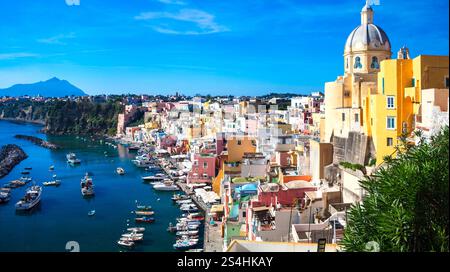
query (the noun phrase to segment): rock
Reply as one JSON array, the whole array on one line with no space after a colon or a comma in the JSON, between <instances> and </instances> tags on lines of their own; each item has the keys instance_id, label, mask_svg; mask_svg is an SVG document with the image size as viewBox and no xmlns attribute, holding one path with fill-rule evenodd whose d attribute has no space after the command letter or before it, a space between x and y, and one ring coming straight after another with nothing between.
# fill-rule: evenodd
<instances>
[{"instance_id":1,"label":"rock","mask_svg":"<svg viewBox=\"0 0 450 272\"><path fill-rule=\"evenodd\" d=\"M18 164L23 160L27 158L28 156L19 146L12 144L7 144L9 145L4 145L0 150L0 178L4 177L5 176Z\"/></svg>"},{"instance_id":2,"label":"rock","mask_svg":"<svg viewBox=\"0 0 450 272\"><path fill-rule=\"evenodd\" d=\"M30 141L35 144L45 148L53 149L57 149L57 147L56 145L49 142L43 140L37 137L24 135L15 135L14 137L18 139L22 139Z\"/></svg>"}]
</instances>

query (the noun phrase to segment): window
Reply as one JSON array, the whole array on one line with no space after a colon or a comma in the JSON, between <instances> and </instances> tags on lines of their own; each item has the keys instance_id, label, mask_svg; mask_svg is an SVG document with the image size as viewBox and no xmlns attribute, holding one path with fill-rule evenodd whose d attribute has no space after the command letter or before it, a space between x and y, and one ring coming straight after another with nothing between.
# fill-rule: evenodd
<instances>
[{"instance_id":1,"label":"window","mask_svg":"<svg viewBox=\"0 0 450 272\"><path fill-rule=\"evenodd\" d=\"M237 143L239 145L241 145L242 144L241 140L238 140Z\"/></svg>"},{"instance_id":2,"label":"window","mask_svg":"<svg viewBox=\"0 0 450 272\"><path fill-rule=\"evenodd\" d=\"M379 69L379 65L378 58L374 56L373 58L372 56L372 60L371 67L373 69Z\"/></svg>"},{"instance_id":3,"label":"window","mask_svg":"<svg viewBox=\"0 0 450 272\"><path fill-rule=\"evenodd\" d=\"M388 137L387 140L387 146L393 146L393 138Z\"/></svg>"},{"instance_id":4,"label":"window","mask_svg":"<svg viewBox=\"0 0 450 272\"><path fill-rule=\"evenodd\" d=\"M445 88L449 88L450 84L450 81L448 76L446 77L445 78Z\"/></svg>"},{"instance_id":5,"label":"window","mask_svg":"<svg viewBox=\"0 0 450 272\"><path fill-rule=\"evenodd\" d=\"M382 93L384 96L384 88L385 90L384 86L385 84L384 80L384 76L382 79Z\"/></svg>"},{"instance_id":6,"label":"window","mask_svg":"<svg viewBox=\"0 0 450 272\"><path fill-rule=\"evenodd\" d=\"M412 87L416 87L415 86L416 81L415 78L412 78Z\"/></svg>"},{"instance_id":7,"label":"window","mask_svg":"<svg viewBox=\"0 0 450 272\"><path fill-rule=\"evenodd\" d=\"M373 125L373 118L371 118L371 125Z\"/></svg>"},{"instance_id":8,"label":"window","mask_svg":"<svg viewBox=\"0 0 450 272\"><path fill-rule=\"evenodd\" d=\"M355 122L358 123L359 123L359 115L357 112L355 115Z\"/></svg>"},{"instance_id":9,"label":"window","mask_svg":"<svg viewBox=\"0 0 450 272\"><path fill-rule=\"evenodd\" d=\"M395 102L394 96L387 96L387 109L394 109L395 107L394 100Z\"/></svg>"},{"instance_id":10,"label":"window","mask_svg":"<svg viewBox=\"0 0 450 272\"><path fill-rule=\"evenodd\" d=\"M342 113L342 121L345 121L345 113Z\"/></svg>"},{"instance_id":11,"label":"window","mask_svg":"<svg viewBox=\"0 0 450 272\"><path fill-rule=\"evenodd\" d=\"M349 58L346 58L346 69L348 69L349 63Z\"/></svg>"},{"instance_id":12,"label":"window","mask_svg":"<svg viewBox=\"0 0 450 272\"><path fill-rule=\"evenodd\" d=\"M395 129L395 119L397 118L393 117L387 117L387 129Z\"/></svg>"},{"instance_id":13,"label":"window","mask_svg":"<svg viewBox=\"0 0 450 272\"><path fill-rule=\"evenodd\" d=\"M361 69L362 67L361 61L360 57L356 57L355 60L354 68L357 69Z\"/></svg>"},{"instance_id":14,"label":"window","mask_svg":"<svg viewBox=\"0 0 450 272\"><path fill-rule=\"evenodd\" d=\"M203 163L203 168L206 169L208 168L208 163L206 162Z\"/></svg>"}]
</instances>

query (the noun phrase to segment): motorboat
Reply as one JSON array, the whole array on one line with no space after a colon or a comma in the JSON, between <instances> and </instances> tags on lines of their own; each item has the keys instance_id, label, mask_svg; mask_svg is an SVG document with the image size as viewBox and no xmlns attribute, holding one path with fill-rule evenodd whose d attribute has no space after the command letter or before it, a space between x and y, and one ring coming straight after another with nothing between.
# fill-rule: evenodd
<instances>
[{"instance_id":1,"label":"motorboat","mask_svg":"<svg viewBox=\"0 0 450 272\"><path fill-rule=\"evenodd\" d=\"M93 186L92 178L86 173L85 177L82 179L80 184L81 188L81 192L83 196L93 196L94 194L94 184Z\"/></svg>"},{"instance_id":2,"label":"motorboat","mask_svg":"<svg viewBox=\"0 0 450 272\"><path fill-rule=\"evenodd\" d=\"M117 241L118 245L128 248L130 248L134 247L135 243L133 241L125 240L126 241L122 240L118 240L120 241Z\"/></svg>"},{"instance_id":3,"label":"motorboat","mask_svg":"<svg viewBox=\"0 0 450 272\"><path fill-rule=\"evenodd\" d=\"M81 162L81 160L77 158L75 153L69 153L66 155L67 161L67 162L73 165L76 164L80 164Z\"/></svg>"},{"instance_id":4,"label":"motorboat","mask_svg":"<svg viewBox=\"0 0 450 272\"><path fill-rule=\"evenodd\" d=\"M187 239L183 240L180 240L173 244L173 248L177 250L182 250L189 249L197 245L198 241L191 241Z\"/></svg>"},{"instance_id":5,"label":"motorboat","mask_svg":"<svg viewBox=\"0 0 450 272\"><path fill-rule=\"evenodd\" d=\"M25 183L25 184L30 182L33 180L31 179L33 178L29 177L22 176L19 180Z\"/></svg>"},{"instance_id":6,"label":"motorboat","mask_svg":"<svg viewBox=\"0 0 450 272\"><path fill-rule=\"evenodd\" d=\"M42 190L42 187L34 185L27 189L25 196L19 201L17 202L15 206L16 210L30 210L40 202Z\"/></svg>"},{"instance_id":7,"label":"motorboat","mask_svg":"<svg viewBox=\"0 0 450 272\"><path fill-rule=\"evenodd\" d=\"M145 228L143 227L134 227L130 228L127 228L127 231L138 233L144 232L145 230Z\"/></svg>"},{"instance_id":8,"label":"motorboat","mask_svg":"<svg viewBox=\"0 0 450 272\"><path fill-rule=\"evenodd\" d=\"M175 202L175 201L184 200L190 199L190 197L186 195L178 194L174 194L171 199Z\"/></svg>"},{"instance_id":9,"label":"motorboat","mask_svg":"<svg viewBox=\"0 0 450 272\"><path fill-rule=\"evenodd\" d=\"M132 237L122 237L121 236L120 241L130 241L135 242L142 241L144 240L142 236L134 236Z\"/></svg>"},{"instance_id":10,"label":"motorboat","mask_svg":"<svg viewBox=\"0 0 450 272\"><path fill-rule=\"evenodd\" d=\"M53 171L55 167L54 165L51 165L49 168L50 171Z\"/></svg>"},{"instance_id":11,"label":"motorboat","mask_svg":"<svg viewBox=\"0 0 450 272\"><path fill-rule=\"evenodd\" d=\"M143 215L147 216L154 215L154 211L135 211L135 214L138 215Z\"/></svg>"},{"instance_id":12,"label":"motorboat","mask_svg":"<svg viewBox=\"0 0 450 272\"><path fill-rule=\"evenodd\" d=\"M96 213L96 211L94 210L92 210L88 212L88 216L94 216Z\"/></svg>"},{"instance_id":13,"label":"motorboat","mask_svg":"<svg viewBox=\"0 0 450 272\"><path fill-rule=\"evenodd\" d=\"M139 205L135 208L138 210L143 211L148 211L152 210L152 207L151 206Z\"/></svg>"},{"instance_id":14,"label":"motorboat","mask_svg":"<svg viewBox=\"0 0 450 272\"><path fill-rule=\"evenodd\" d=\"M179 200L175 202L179 205L186 204L190 204L194 202L190 199L186 199L184 200Z\"/></svg>"},{"instance_id":15,"label":"motorboat","mask_svg":"<svg viewBox=\"0 0 450 272\"><path fill-rule=\"evenodd\" d=\"M175 191L179 190L179 187L177 185L176 186L172 180L167 180L169 179L165 180L164 181L164 182L160 184L157 184L153 185L153 187L155 190L162 191Z\"/></svg>"},{"instance_id":16,"label":"motorboat","mask_svg":"<svg viewBox=\"0 0 450 272\"><path fill-rule=\"evenodd\" d=\"M43 185L46 186L58 186L62 183L61 182L60 180L55 180L51 181L43 182Z\"/></svg>"},{"instance_id":17,"label":"motorboat","mask_svg":"<svg viewBox=\"0 0 450 272\"><path fill-rule=\"evenodd\" d=\"M197 230L187 230L183 231L177 231L176 234L177 236L181 236L186 235L193 236L198 235L199 231Z\"/></svg>"},{"instance_id":18,"label":"motorboat","mask_svg":"<svg viewBox=\"0 0 450 272\"><path fill-rule=\"evenodd\" d=\"M145 235L141 233L131 232L133 233L128 233L122 234L122 237L130 238L137 237L142 237Z\"/></svg>"},{"instance_id":19,"label":"motorboat","mask_svg":"<svg viewBox=\"0 0 450 272\"><path fill-rule=\"evenodd\" d=\"M10 191L0 191L0 203L5 203L9 201L10 199Z\"/></svg>"},{"instance_id":20,"label":"motorboat","mask_svg":"<svg viewBox=\"0 0 450 272\"><path fill-rule=\"evenodd\" d=\"M159 173L158 174L149 176L142 177L143 180L147 182L161 182L165 180L163 179L167 179L167 176L163 174Z\"/></svg>"},{"instance_id":21,"label":"motorboat","mask_svg":"<svg viewBox=\"0 0 450 272\"><path fill-rule=\"evenodd\" d=\"M155 219L152 217L139 217L134 219L136 220L134 221L141 223L153 223Z\"/></svg>"},{"instance_id":22,"label":"motorboat","mask_svg":"<svg viewBox=\"0 0 450 272\"><path fill-rule=\"evenodd\" d=\"M120 175L124 175L125 174L125 170L121 167L119 167L116 169L116 173Z\"/></svg>"}]
</instances>

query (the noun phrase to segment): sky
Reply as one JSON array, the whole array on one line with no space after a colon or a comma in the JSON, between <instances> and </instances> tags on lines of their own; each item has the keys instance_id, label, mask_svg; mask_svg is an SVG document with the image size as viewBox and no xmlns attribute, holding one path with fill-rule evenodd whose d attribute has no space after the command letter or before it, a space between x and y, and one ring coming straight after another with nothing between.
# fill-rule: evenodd
<instances>
[{"instance_id":1,"label":"sky","mask_svg":"<svg viewBox=\"0 0 450 272\"><path fill-rule=\"evenodd\" d=\"M121 0L0 0L0 89L19 83L31 83L55 77L67 80L89 94L118 94L122 93L171 94L178 92L189 95L201 94L224 95L257 95L274 92L308 93L312 91L323 91L325 82L332 81L343 72L343 52L345 41L352 30L360 24L360 10L366 4L363 0ZM410 50L412 57L422 54L433 55L449 55L449 9L447 0L426 1L422 0L381 0L380 6L374 6L374 23L382 28L388 35L392 45L393 57L401 46L406 45Z\"/></svg>"}]
</instances>

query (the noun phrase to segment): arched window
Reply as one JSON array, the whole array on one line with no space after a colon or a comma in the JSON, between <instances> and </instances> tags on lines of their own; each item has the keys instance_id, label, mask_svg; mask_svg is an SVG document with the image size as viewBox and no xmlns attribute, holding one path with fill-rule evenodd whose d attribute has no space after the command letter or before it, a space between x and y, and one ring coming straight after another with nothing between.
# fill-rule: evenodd
<instances>
[{"instance_id":1,"label":"arched window","mask_svg":"<svg viewBox=\"0 0 450 272\"><path fill-rule=\"evenodd\" d=\"M360 57L356 57L355 60L354 68L357 69L361 69L362 67L362 66L361 62Z\"/></svg>"},{"instance_id":2,"label":"arched window","mask_svg":"<svg viewBox=\"0 0 450 272\"><path fill-rule=\"evenodd\" d=\"M372 56L372 60L371 67L373 69L379 69L379 65L378 58L374 56L373 58Z\"/></svg>"},{"instance_id":3,"label":"arched window","mask_svg":"<svg viewBox=\"0 0 450 272\"><path fill-rule=\"evenodd\" d=\"M349 65L349 58L346 58L346 69L348 69Z\"/></svg>"}]
</instances>

